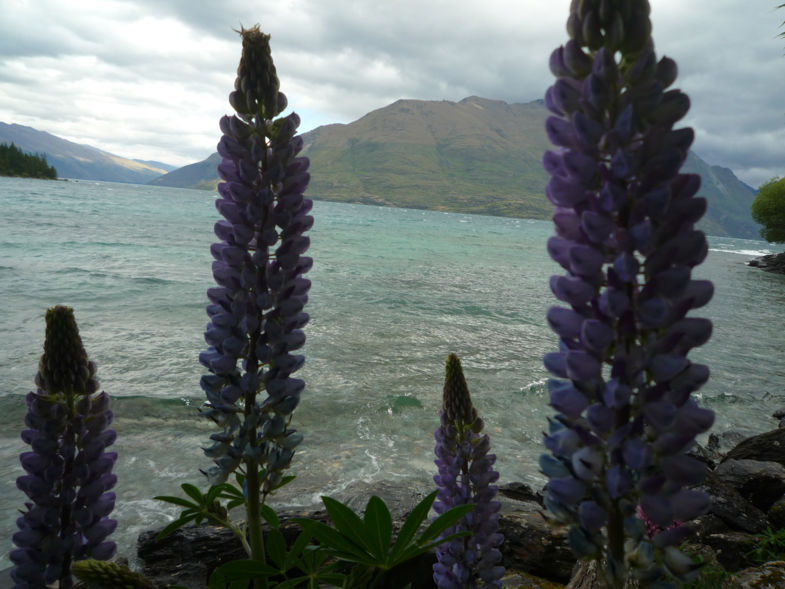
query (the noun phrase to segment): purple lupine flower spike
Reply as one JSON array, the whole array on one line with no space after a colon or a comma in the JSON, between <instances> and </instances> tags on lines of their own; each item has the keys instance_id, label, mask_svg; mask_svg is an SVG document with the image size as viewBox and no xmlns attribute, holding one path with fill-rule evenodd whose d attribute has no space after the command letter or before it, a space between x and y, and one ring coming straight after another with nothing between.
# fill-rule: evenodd
<instances>
[{"instance_id":1,"label":"purple lupine flower spike","mask_svg":"<svg viewBox=\"0 0 785 589\"><path fill-rule=\"evenodd\" d=\"M551 289L562 304L547 311L547 321L559 338L559 351L545 355L544 364L554 378L549 381L550 404L559 413L551 422L540 466L549 479L546 503L553 517L572 525L568 538L578 556L607 559L606 578L611 587L622 587L630 574L645 582L667 575L681 581L695 572L673 547L686 537L685 522L705 512L709 497L690 489L703 478L704 465L685 454L713 423L713 412L699 407L689 396L708 380L709 369L686 358L689 350L708 341L713 327L708 319L688 317L688 312L706 304L714 293L711 282L691 279L692 269L704 259L708 250L705 235L694 226L706 210L706 200L696 196L701 178L679 172L694 136L691 128L672 128L689 110L689 97L672 86L678 72L674 61L666 57L657 60L651 36L648 1L573 0L567 25L570 40L551 54L550 67L557 80L546 92L545 104L553 114L546 122L546 132L557 149L544 154L544 166L551 175L545 194L554 205L555 236L548 240L548 252L567 274L551 278ZM649 539L638 515L640 509L661 532Z\"/></svg>"},{"instance_id":2,"label":"purple lupine flower spike","mask_svg":"<svg viewBox=\"0 0 785 589\"><path fill-rule=\"evenodd\" d=\"M88 558L104 560L114 555L116 544L106 540L118 523L107 517L114 507L115 494L110 491L118 479L111 471L117 457L116 453L104 451L116 438L115 430L107 429L113 418L106 392L94 395L98 387L95 365L87 359L71 308L58 306L47 311L44 351L36 377L37 391L26 396L28 410L25 421L28 428L22 432L22 438L33 450L21 454L20 461L26 473L17 479L17 487L27 495L26 510L17 520L18 532L12 537L17 548L9 554L14 566L11 574L16 588L39 587L58 581L61 588L73 587L70 571L71 562Z\"/></svg>"},{"instance_id":3,"label":"purple lupine flower spike","mask_svg":"<svg viewBox=\"0 0 785 589\"><path fill-rule=\"evenodd\" d=\"M434 478L439 490L434 506L436 513L442 513L457 505L474 504L474 509L451 528L445 531L444 536L468 530L470 535L441 544L437 549L437 561L434 565L434 579L440 589L474 589L478 587L495 588L501 587L501 578L504 574L499 547L504 539L498 531L498 512L501 505L496 501L497 487L493 485L499 475L493 468L496 456L488 453L490 446L488 435L480 435L484 425L472 403L458 357L452 353L447 359L440 427L435 431L438 474Z\"/></svg>"},{"instance_id":4,"label":"purple lupine flower spike","mask_svg":"<svg viewBox=\"0 0 785 589\"><path fill-rule=\"evenodd\" d=\"M216 207L224 219L217 222L214 230L220 241L212 245L213 274L218 286L208 290L210 322L204 335L209 348L200 354L200 362L211 371L200 382L207 398L205 414L223 429L210 437L214 443L204 451L216 462L207 472L210 484L221 483L243 462L266 471L260 489L265 494L278 484L303 436L288 427L305 382L291 376L304 364L304 356L295 353L306 341L302 329L310 317L303 312L311 282L302 276L311 268L312 259L303 255L309 247L309 238L303 234L313 225L312 201L302 196L309 180L307 157L296 157L303 147L303 139L295 134L300 119L295 113L275 119L286 107L287 99L281 91L270 51L269 38L256 27L242 31L243 52L230 102L238 114L221 118L220 125L223 135L217 147L223 162L217 167L222 180Z\"/></svg>"}]
</instances>

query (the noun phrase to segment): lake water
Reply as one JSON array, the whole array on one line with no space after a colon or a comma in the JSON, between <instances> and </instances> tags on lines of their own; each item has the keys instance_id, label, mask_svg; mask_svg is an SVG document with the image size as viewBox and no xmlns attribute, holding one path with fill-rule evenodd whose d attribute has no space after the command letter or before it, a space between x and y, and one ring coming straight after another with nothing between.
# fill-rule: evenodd
<instances>
[{"instance_id":1,"label":"lake water","mask_svg":"<svg viewBox=\"0 0 785 589\"><path fill-rule=\"evenodd\" d=\"M450 351L460 355L475 405L486 421L502 482L523 481L538 487L544 483L535 466L549 409L544 388L543 354L556 349L556 337L545 324L545 312L554 302L547 279L561 270L547 256L544 243L553 231L549 222L317 202L310 254L314 258L305 367L300 374L308 384L292 424L306 435L291 468L297 478L280 504L309 505L355 481L393 480L427 485L433 474L433 432L438 424L444 361ZM199 470L211 464L199 451L215 428L196 413L201 402L199 353L204 347L206 289L214 284L210 271L215 194L203 191L80 181L59 182L0 178L0 515L0 569L7 567L15 516L25 500L14 481L23 472L16 456L26 448L19 438L25 411L23 396L31 389L43 343L45 310L57 304L73 306L87 352L97 364L101 387L113 397L119 451L115 539L124 555L131 556L138 533L171 517L174 511L151 498L158 494L177 494L182 481L204 486ZM694 275L715 281L716 297L698 316L709 316L716 326L711 341L690 356L711 366L712 378L700 393L702 403L718 412L714 432L737 430L752 434L777 426L770 413L785 404L785 278L745 266L751 257L781 250L757 241L710 237L710 254Z\"/></svg>"}]
</instances>

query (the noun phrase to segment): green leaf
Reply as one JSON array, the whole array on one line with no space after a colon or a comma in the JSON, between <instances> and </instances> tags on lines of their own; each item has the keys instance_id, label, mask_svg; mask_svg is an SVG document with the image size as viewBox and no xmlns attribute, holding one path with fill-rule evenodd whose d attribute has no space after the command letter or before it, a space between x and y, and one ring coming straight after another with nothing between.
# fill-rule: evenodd
<instances>
[{"instance_id":1,"label":"green leaf","mask_svg":"<svg viewBox=\"0 0 785 589\"><path fill-rule=\"evenodd\" d=\"M246 503L244 498L242 499L234 499L228 502L226 506L227 511L230 511L235 508Z\"/></svg>"},{"instance_id":2,"label":"green leaf","mask_svg":"<svg viewBox=\"0 0 785 589\"><path fill-rule=\"evenodd\" d=\"M324 549L329 550L332 554L337 555L338 553L351 555L355 558L363 558L367 557L367 551L364 546L359 546L335 529L323 523L303 518L295 518L294 521L303 527L313 538L317 540Z\"/></svg>"},{"instance_id":3,"label":"green leaf","mask_svg":"<svg viewBox=\"0 0 785 589\"><path fill-rule=\"evenodd\" d=\"M195 509L199 509L201 505L194 503L190 502L186 499L180 497L172 496L155 496L153 499L167 502L187 508Z\"/></svg>"},{"instance_id":4,"label":"green leaf","mask_svg":"<svg viewBox=\"0 0 785 589\"><path fill-rule=\"evenodd\" d=\"M167 525L156 537L156 541L159 541L166 537L175 531L189 522L195 519L199 515L196 513L185 515L181 515L181 517Z\"/></svg>"},{"instance_id":5,"label":"green leaf","mask_svg":"<svg viewBox=\"0 0 785 589\"><path fill-rule=\"evenodd\" d=\"M311 533L305 530L303 530L295 540L286 556L286 560L285 567L287 570L292 568L296 560L299 559L308 546L312 537Z\"/></svg>"},{"instance_id":6,"label":"green leaf","mask_svg":"<svg viewBox=\"0 0 785 589\"><path fill-rule=\"evenodd\" d=\"M273 508L266 504L262 504L260 507L260 511L261 515L270 526L274 529L279 529L279 521L278 517Z\"/></svg>"},{"instance_id":7,"label":"green leaf","mask_svg":"<svg viewBox=\"0 0 785 589\"><path fill-rule=\"evenodd\" d=\"M181 485L184 492L194 499L200 505L205 505L205 499L203 494L192 484L185 483Z\"/></svg>"},{"instance_id":8,"label":"green leaf","mask_svg":"<svg viewBox=\"0 0 785 589\"><path fill-rule=\"evenodd\" d=\"M267 552L271 562L282 572L286 570L286 542L281 532L277 529L272 529L267 535L266 542Z\"/></svg>"},{"instance_id":9,"label":"green leaf","mask_svg":"<svg viewBox=\"0 0 785 589\"><path fill-rule=\"evenodd\" d=\"M257 579L265 579L278 573L276 569L260 561L252 560L236 560L223 564L215 569L209 579L209 589L225 589L227 582L232 584L245 582L246 586L248 582Z\"/></svg>"},{"instance_id":10,"label":"green leaf","mask_svg":"<svg viewBox=\"0 0 785 589\"><path fill-rule=\"evenodd\" d=\"M389 555L392 533L392 519L388 508L382 499L374 495L369 500L364 514L365 534L372 555L375 556L380 563L386 563Z\"/></svg>"},{"instance_id":11,"label":"green leaf","mask_svg":"<svg viewBox=\"0 0 785 589\"><path fill-rule=\"evenodd\" d=\"M331 519L337 530L358 546L368 550L368 545L367 540L364 536L365 526L363 520L347 506L340 502L329 497L323 496L322 500Z\"/></svg>"},{"instance_id":12,"label":"green leaf","mask_svg":"<svg viewBox=\"0 0 785 589\"><path fill-rule=\"evenodd\" d=\"M437 495L438 491L434 491L424 498L411 512L404 522L400 530L390 558L392 562L396 562L399 556L413 540L417 531L422 523L426 518Z\"/></svg>"},{"instance_id":13,"label":"green leaf","mask_svg":"<svg viewBox=\"0 0 785 589\"><path fill-rule=\"evenodd\" d=\"M429 542L439 536L445 530L453 525L474 508L474 504L467 504L454 507L443 513L431 523L421 535L417 539L417 544L421 544Z\"/></svg>"}]
</instances>

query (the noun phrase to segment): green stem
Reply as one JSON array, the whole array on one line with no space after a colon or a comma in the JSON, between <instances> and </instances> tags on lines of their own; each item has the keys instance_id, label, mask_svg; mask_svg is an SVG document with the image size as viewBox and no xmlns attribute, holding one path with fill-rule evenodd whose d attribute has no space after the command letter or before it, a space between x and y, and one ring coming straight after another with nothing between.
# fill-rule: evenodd
<instances>
[{"instance_id":1,"label":"green stem","mask_svg":"<svg viewBox=\"0 0 785 589\"><path fill-rule=\"evenodd\" d=\"M259 561L263 563L266 562L262 530L261 515L261 505L259 489L258 467L256 463L249 459L246 463L247 504L246 502L247 524L251 551L250 558ZM267 589L266 579L254 579L254 589Z\"/></svg>"}]
</instances>

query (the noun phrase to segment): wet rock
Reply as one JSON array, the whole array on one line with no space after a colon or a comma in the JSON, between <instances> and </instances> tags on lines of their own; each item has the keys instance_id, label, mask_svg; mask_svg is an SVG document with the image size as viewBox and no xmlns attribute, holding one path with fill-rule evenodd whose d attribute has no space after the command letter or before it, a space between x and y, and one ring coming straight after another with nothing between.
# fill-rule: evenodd
<instances>
[{"instance_id":1,"label":"wet rock","mask_svg":"<svg viewBox=\"0 0 785 589\"><path fill-rule=\"evenodd\" d=\"M773 529L781 529L785 528L785 497L782 497L770 507L767 513L767 517Z\"/></svg>"},{"instance_id":2,"label":"wet rock","mask_svg":"<svg viewBox=\"0 0 785 589\"><path fill-rule=\"evenodd\" d=\"M762 531L767 527L768 522L764 513L748 501L730 485L726 483L713 471L708 471L704 481L695 488L708 494L712 500L708 513L713 515L722 520L730 530L737 530L754 534Z\"/></svg>"},{"instance_id":3,"label":"wet rock","mask_svg":"<svg viewBox=\"0 0 785 589\"><path fill-rule=\"evenodd\" d=\"M752 566L755 564L749 554L755 547L758 542L758 536L744 532L732 531L720 533L711 534L702 539L702 543L712 548L715 552L718 561L726 571L734 572L746 567Z\"/></svg>"},{"instance_id":4,"label":"wet rock","mask_svg":"<svg viewBox=\"0 0 785 589\"><path fill-rule=\"evenodd\" d=\"M736 579L740 586L746 589L780 589L785 587L785 561L772 561L759 566L739 571L736 575Z\"/></svg>"},{"instance_id":5,"label":"wet rock","mask_svg":"<svg viewBox=\"0 0 785 589\"><path fill-rule=\"evenodd\" d=\"M747 500L759 509L765 512L785 494L785 467L777 462L742 459L727 459L718 466L714 472L721 480L735 489Z\"/></svg>"},{"instance_id":6,"label":"wet rock","mask_svg":"<svg viewBox=\"0 0 785 589\"><path fill-rule=\"evenodd\" d=\"M785 466L785 429L776 429L765 433L750 437L742 441L725 456L724 461L733 459L738 460L748 459L762 461L770 461L779 463L781 465Z\"/></svg>"},{"instance_id":7,"label":"wet rock","mask_svg":"<svg viewBox=\"0 0 785 589\"><path fill-rule=\"evenodd\" d=\"M759 268L765 271L774 273L785 274L785 253L781 253L779 254L770 254L748 261L748 266Z\"/></svg>"},{"instance_id":8,"label":"wet rock","mask_svg":"<svg viewBox=\"0 0 785 589\"><path fill-rule=\"evenodd\" d=\"M508 568L526 572L554 581L565 583L569 581L575 560L567 541L567 526L553 526L543 517L540 505L535 502L510 500L502 495L499 527L505 538L501 548L504 566Z\"/></svg>"}]
</instances>

